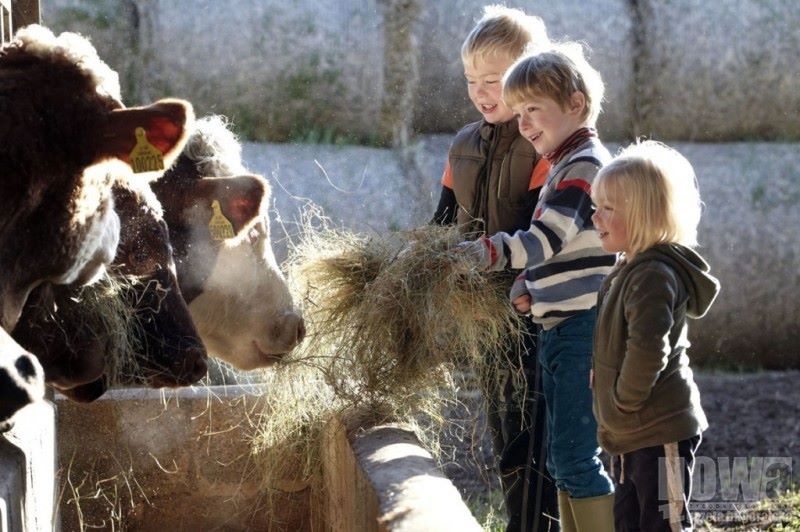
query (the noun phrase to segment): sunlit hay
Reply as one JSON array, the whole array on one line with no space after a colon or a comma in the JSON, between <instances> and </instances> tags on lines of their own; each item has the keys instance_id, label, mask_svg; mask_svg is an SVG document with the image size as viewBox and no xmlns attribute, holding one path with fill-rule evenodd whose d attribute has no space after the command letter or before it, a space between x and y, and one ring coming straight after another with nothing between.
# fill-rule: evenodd
<instances>
[{"instance_id":1,"label":"sunlit hay","mask_svg":"<svg viewBox=\"0 0 800 532\"><path fill-rule=\"evenodd\" d=\"M318 366L301 362L263 370L263 391L260 404L264 405L252 423L251 443L254 467L261 482L267 517L279 520L282 506L304 504L294 498L319 497L324 491L323 468L325 437L339 422L348 435L358 429L401 420L416 433L427 449L436 454L438 450L438 436L442 418L437 414L441 401L436 392L424 394L415 401L416 409L413 413L386 402L355 406L347 400L337 395Z\"/></svg>"},{"instance_id":2,"label":"sunlit hay","mask_svg":"<svg viewBox=\"0 0 800 532\"><path fill-rule=\"evenodd\" d=\"M141 290L141 280L133 276L106 275L101 282L81 288L77 308L70 314L84 316L84 327L88 327L92 334L107 339L105 355L105 380L108 387L135 381L142 372L140 364L143 351L141 325L140 320L145 319L140 309L136 309L132 302L137 292Z\"/></svg>"},{"instance_id":3,"label":"sunlit hay","mask_svg":"<svg viewBox=\"0 0 800 532\"><path fill-rule=\"evenodd\" d=\"M141 381L143 373L141 365L145 350L142 322L150 318L146 315L152 309L142 309L135 306L136 294L142 291L146 282L139 277L123 275L116 275L109 278L115 287L115 293L109 293L107 298L109 306L113 306L115 312L100 318L101 330L108 331L112 339L106 352L106 366L105 379L109 388L118 385L123 385Z\"/></svg>"},{"instance_id":4,"label":"sunlit hay","mask_svg":"<svg viewBox=\"0 0 800 532\"><path fill-rule=\"evenodd\" d=\"M128 382L131 376L140 374L140 354L142 350L140 326L141 314L131 304L131 299L141 282L135 277L112 275L106 273L98 282L78 289L55 288L57 295L54 301L54 308L47 310L43 307L36 310L48 313L41 318L58 328L77 356L81 356L80 350L87 345L87 340L100 339L104 340L105 379L109 386L122 382Z\"/></svg>"},{"instance_id":5,"label":"sunlit hay","mask_svg":"<svg viewBox=\"0 0 800 532\"><path fill-rule=\"evenodd\" d=\"M56 507L61 507L60 501L64 501L67 509L65 518L75 525L80 532L91 530L123 531L127 529L126 517L138 507L151 504L130 467L125 468L118 459L112 456L119 468L119 473L102 479L95 469L93 463L88 470L74 471L72 458L68 465L59 472L60 484ZM90 521L90 515L101 521Z\"/></svg>"},{"instance_id":6,"label":"sunlit hay","mask_svg":"<svg viewBox=\"0 0 800 532\"><path fill-rule=\"evenodd\" d=\"M320 444L324 427L341 406L319 372L314 367L297 365L281 367L264 373L264 392L262 396L264 407L253 424L252 446L256 468L261 476L267 506L272 508L283 494L297 492L307 488L318 489L322 470Z\"/></svg>"},{"instance_id":7,"label":"sunlit hay","mask_svg":"<svg viewBox=\"0 0 800 532\"><path fill-rule=\"evenodd\" d=\"M469 258L453 246L463 239L455 228L428 227L409 232L386 235L364 235L330 228L323 222L303 232L300 243L291 250L288 265L289 276L302 298L308 335L294 359L317 360L335 394L351 404L411 401L422 390L436 388L454 367L481 375L501 364L511 343L520 341L522 323L508 302L509 275L487 275L470 267Z\"/></svg>"},{"instance_id":8,"label":"sunlit hay","mask_svg":"<svg viewBox=\"0 0 800 532\"><path fill-rule=\"evenodd\" d=\"M254 422L253 455L263 479L268 508L286 501L287 492L306 490L318 494L322 488L322 456L327 428L335 418L350 435L359 429L397 421L414 430L422 445L441 461L440 437L445 433L445 408L455 406L457 387L465 383L465 375L488 375L500 366L507 367L504 356L512 342L519 342L523 324L507 302L510 275L496 276L475 271L464 254L453 247L463 239L455 229L433 227L388 235L358 234L336 228L312 205L305 210L298 238L285 265L296 300L302 301L307 337L279 366L265 371L264 410Z\"/></svg>"}]
</instances>

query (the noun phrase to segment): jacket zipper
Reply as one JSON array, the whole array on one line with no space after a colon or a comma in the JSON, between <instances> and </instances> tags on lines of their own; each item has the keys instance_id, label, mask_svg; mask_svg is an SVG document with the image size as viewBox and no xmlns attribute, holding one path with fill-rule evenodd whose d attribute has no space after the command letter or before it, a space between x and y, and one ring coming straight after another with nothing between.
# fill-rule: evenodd
<instances>
[{"instance_id":1,"label":"jacket zipper","mask_svg":"<svg viewBox=\"0 0 800 532\"><path fill-rule=\"evenodd\" d=\"M495 127L492 131L486 162L484 168L483 179L480 202L480 207L483 215L482 220L483 232L485 233L488 227L489 207L489 191L491 175L491 171L493 166L493 158L499 139L500 134Z\"/></svg>"},{"instance_id":2,"label":"jacket zipper","mask_svg":"<svg viewBox=\"0 0 800 532\"><path fill-rule=\"evenodd\" d=\"M497 193L496 197L499 199L501 196L501 191L503 179L504 171L507 165L507 161L510 154L510 152L505 154L501 163L500 171L498 179Z\"/></svg>"}]
</instances>

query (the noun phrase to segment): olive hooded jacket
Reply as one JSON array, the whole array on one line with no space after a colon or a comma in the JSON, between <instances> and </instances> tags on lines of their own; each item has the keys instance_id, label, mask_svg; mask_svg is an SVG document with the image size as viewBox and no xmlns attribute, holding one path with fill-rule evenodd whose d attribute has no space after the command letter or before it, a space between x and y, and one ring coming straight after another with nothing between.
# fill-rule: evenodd
<instances>
[{"instance_id":1,"label":"olive hooded jacket","mask_svg":"<svg viewBox=\"0 0 800 532\"><path fill-rule=\"evenodd\" d=\"M598 318L594 335L593 370L594 411L598 424L598 441L608 453L619 454L689 438L702 432L708 426L686 352L689 342L687 336L687 318L700 318L707 312L719 290L719 281L708 273L710 267L695 251L679 245L656 245L634 256L629 262L619 264L605 280L598 295Z\"/></svg>"}]
</instances>

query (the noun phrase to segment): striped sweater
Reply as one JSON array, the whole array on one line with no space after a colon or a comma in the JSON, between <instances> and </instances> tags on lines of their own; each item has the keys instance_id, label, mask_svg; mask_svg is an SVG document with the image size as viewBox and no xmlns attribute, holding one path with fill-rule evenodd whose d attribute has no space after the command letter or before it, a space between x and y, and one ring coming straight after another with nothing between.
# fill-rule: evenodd
<instances>
[{"instance_id":1,"label":"striped sweater","mask_svg":"<svg viewBox=\"0 0 800 532\"><path fill-rule=\"evenodd\" d=\"M594 211L590 195L591 185L600 167L608 162L612 156L596 137L591 137L565 155L552 168L541 192L529 230L517 230L513 235L501 232L485 240L493 260L489 270L498 271L507 268L524 269L511 289L511 300L527 292L532 298L531 312L534 320L548 330L572 315L594 307L597 301L597 293L603 280L615 264L616 256L603 250L597 233L590 218Z\"/></svg>"}]
</instances>

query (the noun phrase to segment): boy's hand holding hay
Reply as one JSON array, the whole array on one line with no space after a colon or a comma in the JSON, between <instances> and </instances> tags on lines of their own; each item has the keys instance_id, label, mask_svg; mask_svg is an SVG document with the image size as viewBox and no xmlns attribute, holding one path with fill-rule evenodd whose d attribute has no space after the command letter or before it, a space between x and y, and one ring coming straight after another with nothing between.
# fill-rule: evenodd
<instances>
[{"instance_id":1,"label":"boy's hand holding hay","mask_svg":"<svg viewBox=\"0 0 800 532\"><path fill-rule=\"evenodd\" d=\"M485 236L473 241L463 241L456 245L455 249L462 254L465 260L457 262L462 268L473 269L482 272L487 271L496 260L496 252L492 243Z\"/></svg>"}]
</instances>

